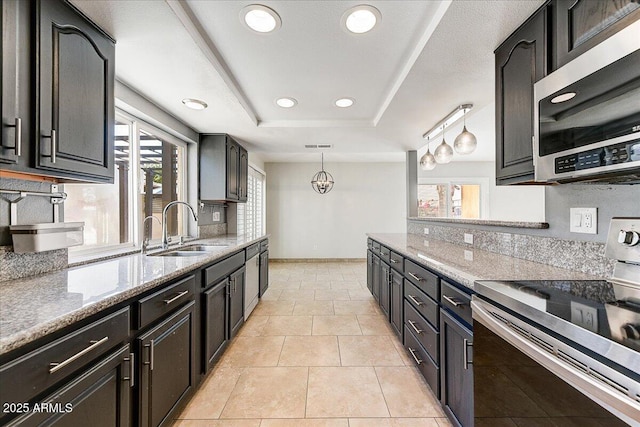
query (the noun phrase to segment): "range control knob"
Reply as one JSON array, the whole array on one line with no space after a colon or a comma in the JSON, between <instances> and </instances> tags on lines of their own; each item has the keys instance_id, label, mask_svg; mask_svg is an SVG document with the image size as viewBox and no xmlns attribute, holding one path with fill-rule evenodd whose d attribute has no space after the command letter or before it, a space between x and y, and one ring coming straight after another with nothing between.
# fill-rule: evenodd
<instances>
[{"instance_id":1,"label":"range control knob","mask_svg":"<svg viewBox=\"0 0 640 427\"><path fill-rule=\"evenodd\" d=\"M624 245L629 246L634 246L640 242L640 234L635 231L630 231L620 230L618 237L618 242Z\"/></svg>"}]
</instances>

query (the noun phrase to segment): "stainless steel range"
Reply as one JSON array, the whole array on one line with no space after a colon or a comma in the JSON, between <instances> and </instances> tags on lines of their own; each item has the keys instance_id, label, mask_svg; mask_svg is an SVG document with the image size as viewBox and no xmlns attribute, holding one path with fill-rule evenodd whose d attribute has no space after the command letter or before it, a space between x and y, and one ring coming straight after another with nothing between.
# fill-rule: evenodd
<instances>
[{"instance_id":1,"label":"stainless steel range","mask_svg":"<svg viewBox=\"0 0 640 427\"><path fill-rule=\"evenodd\" d=\"M628 425L640 426L640 218L614 218L611 223L605 256L617 260L613 276L609 280L581 281L476 281L472 305L474 324L474 393L475 425L522 425L528 421L543 425Z\"/></svg>"}]
</instances>

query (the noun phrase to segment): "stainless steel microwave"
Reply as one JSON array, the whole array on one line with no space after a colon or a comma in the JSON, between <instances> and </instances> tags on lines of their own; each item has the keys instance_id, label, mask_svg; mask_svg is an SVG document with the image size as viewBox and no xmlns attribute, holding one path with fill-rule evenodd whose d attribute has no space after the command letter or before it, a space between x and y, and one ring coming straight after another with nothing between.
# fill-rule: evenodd
<instances>
[{"instance_id":1,"label":"stainless steel microwave","mask_svg":"<svg viewBox=\"0 0 640 427\"><path fill-rule=\"evenodd\" d=\"M587 181L640 183L640 21L637 21L534 84L534 130L533 149L536 182L562 182Z\"/></svg>"}]
</instances>

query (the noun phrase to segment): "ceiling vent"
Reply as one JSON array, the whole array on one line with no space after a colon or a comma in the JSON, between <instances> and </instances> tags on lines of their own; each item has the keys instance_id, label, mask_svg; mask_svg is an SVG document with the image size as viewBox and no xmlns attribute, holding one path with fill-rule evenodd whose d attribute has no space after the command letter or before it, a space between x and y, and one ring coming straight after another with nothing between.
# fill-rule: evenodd
<instances>
[{"instance_id":1,"label":"ceiling vent","mask_svg":"<svg viewBox=\"0 0 640 427\"><path fill-rule=\"evenodd\" d=\"M307 144L306 143L305 148L310 149L330 149L332 148L332 144Z\"/></svg>"}]
</instances>

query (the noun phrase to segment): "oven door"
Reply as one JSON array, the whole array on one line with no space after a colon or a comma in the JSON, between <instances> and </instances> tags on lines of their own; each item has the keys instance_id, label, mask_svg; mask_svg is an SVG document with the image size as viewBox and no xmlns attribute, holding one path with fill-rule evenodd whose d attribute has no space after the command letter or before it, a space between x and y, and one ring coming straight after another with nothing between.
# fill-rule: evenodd
<instances>
[{"instance_id":1,"label":"oven door","mask_svg":"<svg viewBox=\"0 0 640 427\"><path fill-rule=\"evenodd\" d=\"M593 425L598 426L639 425L640 415L640 400L636 382L608 366L587 356L566 343L553 337L486 301L474 296L472 307L474 323L474 419L476 427L501 425L508 426L530 425L573 426Z\"/></svg>"}]
</instances>

